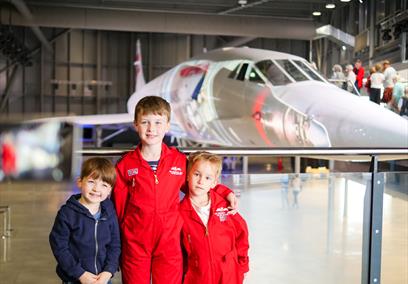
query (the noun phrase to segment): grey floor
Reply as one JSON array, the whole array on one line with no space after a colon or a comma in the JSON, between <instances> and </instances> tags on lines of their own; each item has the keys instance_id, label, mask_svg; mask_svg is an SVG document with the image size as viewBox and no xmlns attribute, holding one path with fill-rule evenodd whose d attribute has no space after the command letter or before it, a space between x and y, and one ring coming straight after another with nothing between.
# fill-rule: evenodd
<instances>
[{"instance_id":1,"label":"grey floor","mask_svg":"<svg viewBox=\"0 0 408 284\"><path fill-rule=\"evenodd\" d=\"M222 181L236 189L240 196L240 212L247 221L250 232L250 271L246 276L245 284L262 283L361 283L363 200L368 177L358 174L337 176L332 179L334 186L329 189L329 178L309 175L302 178L302 189L298 195L290 186L286 190L280 176L266 175L252 175L249 188L243 188L243 176L225 176ZM60 283L55 274L55 262L48 244L48 235L58 208L75 191L71 185L66 183L33 183L14 182L0 184L0 205L11 205L12 236L0 239L0 284L39 283ZM406 195L398 192L401 187L407 187L406 181L398 184L388 182L384 199L384 219L382 271L382 283L408 283L408 203ZM3 217L0 213L0 232L3 232ZM120 274L114 278L114 283L120 283Z\"/></svg>"}]
</instances>

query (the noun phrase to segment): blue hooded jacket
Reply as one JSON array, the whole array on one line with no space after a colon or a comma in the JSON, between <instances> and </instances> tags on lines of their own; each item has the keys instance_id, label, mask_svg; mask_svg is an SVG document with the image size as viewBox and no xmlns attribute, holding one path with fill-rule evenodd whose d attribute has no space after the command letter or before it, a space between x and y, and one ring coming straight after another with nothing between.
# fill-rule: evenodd
<instances>
[{"instance_id":1,"label":"blue hooded jacket","mask_svg":"<svg viewBox=\"0 0 408 284\"><path fill-rule=\"evenodd\" d=\"M85 207L78 201L82 194L78 194L70 197L66 204L62 206L57 215L51 232L49 236L49 241L54 255L58 263L56 270L59 277L64 281L69 282L69 281L76 282L81 275L86 271L97 275L105 270L113 275L118 269L120 253L120 233L116 214L112 203L109 198L101 202L101 215L99 221L95 219L86 207Z\"/></svg>"}]
</instances>

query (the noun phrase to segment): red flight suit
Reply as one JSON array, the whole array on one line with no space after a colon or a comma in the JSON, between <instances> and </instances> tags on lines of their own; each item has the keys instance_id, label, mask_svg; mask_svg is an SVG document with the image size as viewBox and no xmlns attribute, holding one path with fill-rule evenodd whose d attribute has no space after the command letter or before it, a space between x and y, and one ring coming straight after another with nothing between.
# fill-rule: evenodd
<instances>
[{"instance_id":1,"label":"red flight suit","mask_svg":"<svg viewBox=\"0 0 408 284\"><path fill-rule=\"evenodd\" d=\"M3 171L6 176L14 174L17 172L16 163L16 150L14 145L10 143L4 143L2 146L2 152L1 150L2 155L2 159L1 159Z\"/></svg>"},{"instance_id":2,"label":"red flight suit","mask_svg":"<svg viewBox=\"0 0 408 284\"><path fill-rule=\"evenodd\" d=\"M159 163L155 173L143 158L140 151L140 145L135 150L124 155L116 165L117 179L112 195L121 229L122 247L122 257L121 262L122 280L124 284L150 284L151 274L153 283L174 284L181 284L182 274L182 256L180 242L180 232L183 222L179 212L179 191L185 185L187 157L174 148L170 148L163 144ZM219 194L228 195L231 191L225 187L220 189Z\"/></svg>"},{"instance_id":3,"label":"red flight suit","mask_svg":"<svg viewBox=\"0 0 408 284\"><path fill-rule=\"evenodd\" d=\"M238 213L234 215L228 215L226 208L229 204L215 192L210 191L211 204L209 220L206 228L190 202L188 194L181 203L180 208L180 212L183 218L184 222L182 230L182 243L185 251L184 278L183 284L239 284L243 283L244 273L249 270L248 261L248 250L249 246L248 237L248 229L245 221Z\"/></svg>"},{"instance_id":4,"label":"red flight suit","mask_svg":"<svg viewBox=\"0 0 408 284\"><path fill-rule=\"evenodd\" d=\"M353 70L353 71L356 75L356 78L357 86L359 90L361 89L363 84L364 74L365 72L363 67L361 67L358 69L354 67Z\"/></svg>"}]
</instances>

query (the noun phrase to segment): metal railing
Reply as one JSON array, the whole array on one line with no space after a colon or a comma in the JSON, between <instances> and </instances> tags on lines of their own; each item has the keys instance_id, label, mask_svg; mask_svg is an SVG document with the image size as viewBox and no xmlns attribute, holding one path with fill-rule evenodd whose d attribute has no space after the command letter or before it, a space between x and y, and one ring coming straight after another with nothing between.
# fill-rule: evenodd
<instances>
[{"instance_id":1,"label":"metal railing","mask_svg":"<svg viewBox=\"0 0 408 284\"><path fill-rule=\"evenodd\" d=\"M349 92L358 96L361 96L361 94L360 92L355 85L354 82L349 81L351 80L343 79L328 79L329 82L334 84L339 82L343 84L345 84L346 89L343 87L340 88L342 89ZM347 88L348 86L352 86L353 90L354 91L350 92Z\"/></svg>"},{"instance_id":2,"label":"metal railing","mask_svg":"<svg viewBox=\"0 0 408 284\"><path fill-rule=\"evenodd\" d=\"M218 155L227 156L306 156L365 156L369 157L374 156L380 156L389 157L389 160L393 160L396 156L400 159L408 159L408 141L407 143L407 148L338 148L288 148L253 147L249 148L233 147L177 147L182 152L188 154L197 151L207 151ZM119 156L135 149L134 148L85 148L76 152L78 154L85 156Z\"/></svg>"}]
</instances>

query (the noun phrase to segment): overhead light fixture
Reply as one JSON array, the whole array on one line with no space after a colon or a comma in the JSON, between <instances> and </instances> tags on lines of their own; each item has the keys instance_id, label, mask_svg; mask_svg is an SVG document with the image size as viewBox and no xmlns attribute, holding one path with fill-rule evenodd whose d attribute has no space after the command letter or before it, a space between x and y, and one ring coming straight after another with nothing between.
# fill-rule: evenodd
<instances>
[{"instance_id":1,"label":"overhead light fixture","mask_svg":"<svg viewBox=\"0 0 408 284\"><path fill-rule=\"evenodd\" d=\"M245 6L247 4L247 0L238 0L238 4L242 6Z\"/></svg>"},{"instance_id":2,"label":"overhead light fixture","mask_svg":"<svg viewBox=\"0 0 408 284\"><path fill-rule=\"evenodd\" d=\"M321 16L321 12L317 11L315 11L311 14L314 16Z\"/></svg>"},{"instance_id":3,"label":"overhead light fixture","mask_svg":"<svg viewBox=\"0 0 408 284\"><path fill-rule=\"evenodd\" d=\"M359 0L359 1L362 5L363 1L363 0Z\"/></svg>"},{"instance_id":4,"label":"overhead light fixture","mask_svg":"<svg viewBox=\"0 0 408 284\"><path fill-rule=\"evenodd\" d=\"M348 48L344 45L342 45L342 50L346 51L345 50Z\"/></svg>"},{"instance_id":5,"label":"overhead light fixture","mask_svg":"<svg viewBox=\"0 0 408 284\"><path fill-rule=\"evenodd\" d=\"M352 0L339 0L342 2L350 2Z\"/></svg>"},{"instance_id":6,"label":"overhead light fixture","mask_svg":"<svg viewBox=\"0 0 408 284\"><path fill-rule=\"evenodd\" d=\"M334 9L336 7L334 3L329 3L324 6L328 9Z\"/></svg>"}]
</instances>

